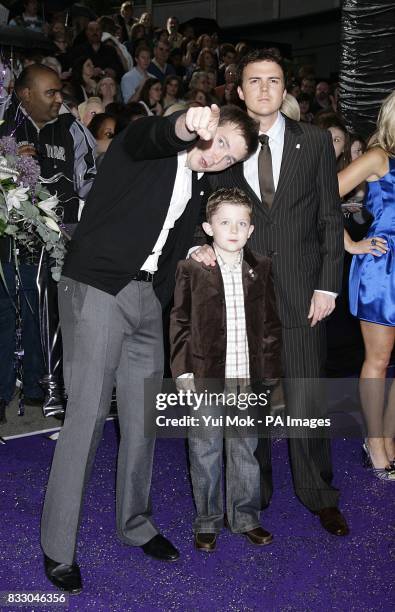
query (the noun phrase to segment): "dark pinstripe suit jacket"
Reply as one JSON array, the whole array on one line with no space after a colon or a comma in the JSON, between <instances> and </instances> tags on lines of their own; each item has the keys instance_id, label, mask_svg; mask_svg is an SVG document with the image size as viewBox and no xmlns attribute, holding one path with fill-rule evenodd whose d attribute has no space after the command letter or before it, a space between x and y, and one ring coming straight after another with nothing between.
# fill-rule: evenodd
<instances>
[{"instance_id":1,"label":"dark pinstripe suit jacket","mask_svg":"<svg viewBox=\"0 0 395 612\"><path fill-rule=\"evenodd\" d=\"M286 122L283 154L279 182L271 209L261 202L244 178L242 162L224 172L213 175L206 175L213 190L222 187L239 187L248 193L254 203L254 219L255 229L248 244L251 249L272 257L272 267L279 314L284 327L299 327L309 325L307 316L313 291L319 289L339 293L341 285L343 254L343 221L340 206L334 151L329 132L308 124L295 122L285 117Z\"/></svg>"}]
</instances>

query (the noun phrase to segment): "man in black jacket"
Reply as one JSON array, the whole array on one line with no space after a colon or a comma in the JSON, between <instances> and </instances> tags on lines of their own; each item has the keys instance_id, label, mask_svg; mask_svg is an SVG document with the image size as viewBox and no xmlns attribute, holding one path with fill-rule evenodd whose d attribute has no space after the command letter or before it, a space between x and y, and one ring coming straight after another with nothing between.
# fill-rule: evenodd
<instances>
[{"instance_id":1,"label":"man in black jacket","mask_svg":"<svg viewBox=\"0 0 395 612\"><path fill-rule=\"evenodd\" d=\"M61 83L57 74L50 68L35 64L26 68L17 79L14 94L9 97L4 89L0 92L0 119L4 120L0 127L0 137L13 135L17 143L19 154L32 155L39 163L41 177L48 181L47 187L50 193L57 194L63 211L63 221L70 229L77 224L80 204L87 195L96 173L94 155L95 142L89 131L62 106ZM23 364L23 382L26 403L42 402L43 392L39 382L44 369L38 319L37 273L41 247L34 254L20 248L19 257L19 270L22 283L21 293ZM0 422L5 419L5 410L14 393L16 376L14 364L15 338L15 308L6 289L0 280ZM15 270L12 240L8 238L0 238L0 258L9 294L15 296Z\"/></svg>"},{"instance_id":2,"label":"man in black jacket","mask_svg":"<svg viewBox=\"0 0 395 612\"><path fill-rule=\"evenodd\" d=\"M118 414L121 432L117 476L117 529L119 537L126 544L142 547L144 553L162 560L175 561L180 555L172 544L158 532L151 518L150 493L154 440L144 436L144 410L154 410L155 393L160 390L163 368L162 309L152 287L165 305L171 296L177 261L186 255L200 211L200 202L205 186L195 173L220 171L248 156L257 146L257 124L238 108L229 106L220 111L215 105L204 108L190 108L187 113L166 118L146 117L134 122L114 139L104 159L69 249L59 287L59 306L64 344L64 374L68 400L66 419L56 447L43 510L41 539L47 577L57 587L75 593L82 589L79 567L75 562L75 549L83 495L109 409L113 385L116 380ZM150 384L144 388L146 378Z\"/></svg>"}]
</instances>

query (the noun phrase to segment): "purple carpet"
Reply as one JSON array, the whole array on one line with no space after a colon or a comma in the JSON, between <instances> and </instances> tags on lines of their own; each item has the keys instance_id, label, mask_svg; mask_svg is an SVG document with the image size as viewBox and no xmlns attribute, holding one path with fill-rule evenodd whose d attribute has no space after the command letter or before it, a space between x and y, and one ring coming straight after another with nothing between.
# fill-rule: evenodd
<instances>
[{"instance_id":1,"label":"purple carpet","mask_svg":"<svg viewBox=\"0 0 395 612\"><path fill-rule=\"evenodd\" d=\"M285 441L274 441L273 454L275 491L271 505L262 518L262 524L275 535L273 545L262 548L253 547L241 536L232 535L226 529L220 535L217 552L210 555L195 552L192 545L191 524L194 511L187 473L184 440L159 440L157 444L152 491L154 514L158 527L180 548L181 558L177 563L162 563L146 557L139 548L126 547L116 539L114 513L114 484L117 438L114 423L108 421L86 498L78 552L85 587L82 595L70 597L69 610L122 611L156 610L205 611L320 611L391 611L395 609L394 586L395 535L394 518L395 484L376 480L360 463L360 444L356 441L336 440L332 448L336 478L335 483L342 490L341 505L351 527L351 535L342 539L329 535L320 528L317 518L310 514L295 497L291 481ZM44 576L39 541L39 521L44 490L55 443L41 436L11 440L1 448L1 548L0 591L50 592L55 590ZM29 606L29 610L45 609Z\"/></svg>"}]
</instances>

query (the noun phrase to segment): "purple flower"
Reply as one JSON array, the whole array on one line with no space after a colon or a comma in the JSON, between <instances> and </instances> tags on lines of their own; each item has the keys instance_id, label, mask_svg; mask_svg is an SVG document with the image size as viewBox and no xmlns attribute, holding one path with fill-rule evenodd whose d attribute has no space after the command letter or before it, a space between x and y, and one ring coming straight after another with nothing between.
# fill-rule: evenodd
<instances>
[{"instance_id":1,"label":"purple flower","mask_svg":"<svg viewBox=\"0 0 395 612\"><path fill-rule=\"evenodd\" d=\"M17 184L25 187L29 187L33 191L36 187L40 174L40 167L36 160L29 156L18 156L16 163L16 169L19 173L17 180Z\"/></svg>"},{"instance_id":2,"label":"purple flower","mask_svg":"<svg viewBox=\"0 0 395 612\"><path fill-rule=\"evenodd\" d=\"M3 136L0 140L0 154L4 156L8 155L12 156L16 156L17 154L17 150L18 146L16 141L14 137L10 136Z\"/></svg>"}]
</instances>

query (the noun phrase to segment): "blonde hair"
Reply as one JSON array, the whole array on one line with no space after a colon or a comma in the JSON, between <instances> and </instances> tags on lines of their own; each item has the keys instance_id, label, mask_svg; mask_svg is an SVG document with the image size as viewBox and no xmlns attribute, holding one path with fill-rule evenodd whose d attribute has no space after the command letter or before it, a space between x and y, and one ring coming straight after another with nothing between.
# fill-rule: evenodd
<instances>
[{"instance_id":1,"label":"blonde hair","mask_svg":"<svg viewBox=\"0 0 395 612\"><path fill-rule=\"evenodd\" d=\"M395 91L393 91L383 102L380 109L377 121L377 129L370 139L368 145L368 149L377 146L381 147L389 157L395 157Z\"/></svg>"},{"instance_id":2,"label":"blonde hair","mask_svg":"<svg viewBox=\"0 0 395 612\"><path fill-rule=\"evenodd\" d=\"M296 121L300 121L300 108L298 103L295 97L291 94L287 93L283 101L281 106L280 111L289 118Z\"/></svg>"},{"instance_id":3,"label":"blonde hair","mask_svg":"<svg viewBox=\"0 0 395 612\"><path fill-rule=\"evenodd\" d=\"M103 102L102 102L101 98L97 97L90 97L85 101L79 104L78 107L78 111L80 118L80 119L84 125L88 125L84 123L84 118L89 109L90 106L97 106L101 107L100 113L104 112Z\"/></svg>"}]
</instances>

